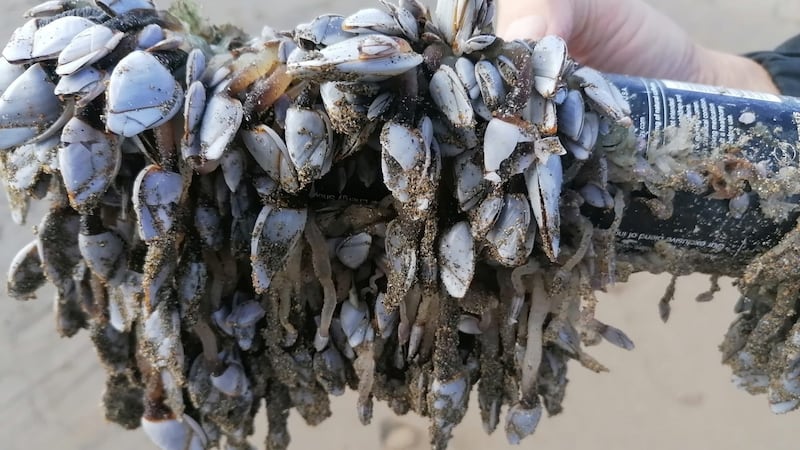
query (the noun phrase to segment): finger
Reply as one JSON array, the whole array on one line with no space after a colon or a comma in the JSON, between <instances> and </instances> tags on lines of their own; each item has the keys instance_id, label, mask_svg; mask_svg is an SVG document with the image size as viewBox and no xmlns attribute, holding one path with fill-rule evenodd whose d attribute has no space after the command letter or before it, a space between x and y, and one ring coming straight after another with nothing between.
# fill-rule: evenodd
<instances>
[{"instance_id":1,"label":"finger","mask_svg":"<svg viewBox=\"0 0 800 450\"><path fill-rule=\"evenodd\" d=\"M569 41L574 19L573 15L576 8L575 2L588 0L500 0L497 24L498 34L505 39L532 39L536 40L548 34L556 34Z\"/></svg>"},{"instance_id":2,"label":"finger","mask_svg":"<svg viewBox=\"0 0 800 450\"><path fill-rule=\"evenodd\" d=\"M538 40L546 34L547 30L547 21L545 17L537 15L530 15L515 20L509 25L501 33L504 38L508 40L517 39L527 39Z\"/></svg>"},{"instance_id":3,"label":"finger","mask_svg":"<svg viewBox=\"0 0 800 450\"><path fill-rule=\"evenodd\" d=\"M520 19L530 16L540 16L546 19L549 15L547 6L548 0L498 0L496 22L498 35L506 37L506 33L512 23Z\"/></svg>"}]
</instances>

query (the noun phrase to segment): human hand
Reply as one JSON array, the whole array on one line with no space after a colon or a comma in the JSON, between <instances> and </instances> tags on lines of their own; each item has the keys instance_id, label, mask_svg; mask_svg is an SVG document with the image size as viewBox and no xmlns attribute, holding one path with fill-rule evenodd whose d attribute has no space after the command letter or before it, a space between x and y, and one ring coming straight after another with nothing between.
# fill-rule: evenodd
<instances>
[{"instance_id":1,"label":"human hand","mask_svg":"<svg viewBox=\"0 0 800 450\"><path fill-rule=\"evenodd\" d=\"M537 39L547 34L556 34L565 39L572 57L582 63L603 71L724 86L777 93L778 89L764 68L747 58L706 48L696 43L687 32L666 16L641 0L499 0L498 33L505 38Z\"/></svg>"}]
</instances>

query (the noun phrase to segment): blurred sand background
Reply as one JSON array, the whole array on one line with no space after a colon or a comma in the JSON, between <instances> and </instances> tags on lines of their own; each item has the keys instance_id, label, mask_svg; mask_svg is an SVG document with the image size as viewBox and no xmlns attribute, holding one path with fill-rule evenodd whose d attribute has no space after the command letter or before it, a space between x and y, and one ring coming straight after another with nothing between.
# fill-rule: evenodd
<instances>
[{"instance_id":1,"label":"blurred sand background","mask_svg":"<svg viewBox=\"0 0 800 450\"><path fill-rule=\"evenodd\" d=\"M564 414L542 420L535 435L523 442L521 448L556 449L710 449L797 448L800 442L800 413L773 417L763 397L754 398L734 388L729 381L730 371L721 365L717 347L733 316L732 308L737 296L728 279L723 281L723 289L712 303L698 304L693 298L708 286L705 277L681 278L669 325L659 320L656 305L669 279L642 274L602 297L597 317L626 331L636 344L636 350L628 353L604 343L590 352L612 370L609 374L593 374L576 364L571 365ZM43 290L38 300L22 303L0 297L0 449L5 450L142 450L154 448L141 431L129 432L105 422L99 405L104 377L85 334L68 340L57 337L54 327L51 290ZM655 6L689 29L700 42L721 49L739 52L771 48L800 30L800 2L793 0L649 0ZM427 449L426 422L414 416L395 417L379 405L371 427L361 427L355 413L355 396L349 393L333 402L334 416L316 429L307 426L293 414L291 428L294 449ZM371 0L293 0L289 1L203 0L203 15L218 23L230 21L256 34L264 23L284 29L323 13L351 13L361 7L377 4ZM475 404L456 431L451 448L457 450L509 448L501 429L490 437L484 435ZM9 221L4 203L0 225L1 264L4 272L12 256L32 236L31 226L18 227ZM15 26L22 24L21 13L35 2L26 0L5 0L0 18L0 36L8 37ZM254 443L261 446L266 424L262 417ZM33 214L29 223L36 224L39 216Z\"/></svg>"}]
</instances>

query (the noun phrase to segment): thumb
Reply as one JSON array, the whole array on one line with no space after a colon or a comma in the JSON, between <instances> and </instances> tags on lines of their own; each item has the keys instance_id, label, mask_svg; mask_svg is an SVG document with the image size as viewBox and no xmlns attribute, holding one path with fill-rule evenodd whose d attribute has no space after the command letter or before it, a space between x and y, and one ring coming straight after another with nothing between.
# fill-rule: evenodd
<instances>
[{"instance_id":1,"label":"thumb","mask_svg":"<svg viewBox=\"0 0 800 450\"><path fill-rule=\"evenodd\" d=\"M529 15L514 20L507 26L500 30L500 34L503 38L508 40L517 39L528 39L537 40L541 38L546 34L547 28L547 21L544 16L534 15Z\"/></svg>"}]
</instances>

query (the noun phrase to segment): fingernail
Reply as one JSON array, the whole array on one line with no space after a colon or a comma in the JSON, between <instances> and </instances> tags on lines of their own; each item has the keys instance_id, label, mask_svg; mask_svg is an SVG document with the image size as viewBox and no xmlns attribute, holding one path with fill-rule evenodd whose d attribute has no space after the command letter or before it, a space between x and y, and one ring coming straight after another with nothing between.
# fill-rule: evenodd
<instances>
[{"instance_id":1,"label":"fingernail","mask_svg":"<svg viewBox=\"0 0 800 450\"><path fill-rule=\"evenodd\" d=\"M515 39L539 39L544 36L547 28L547 23L544 17L536 15L529 15L514 21L509 25L503 34L504 39L510 40Z\"/></svg>"}]
</instances>

